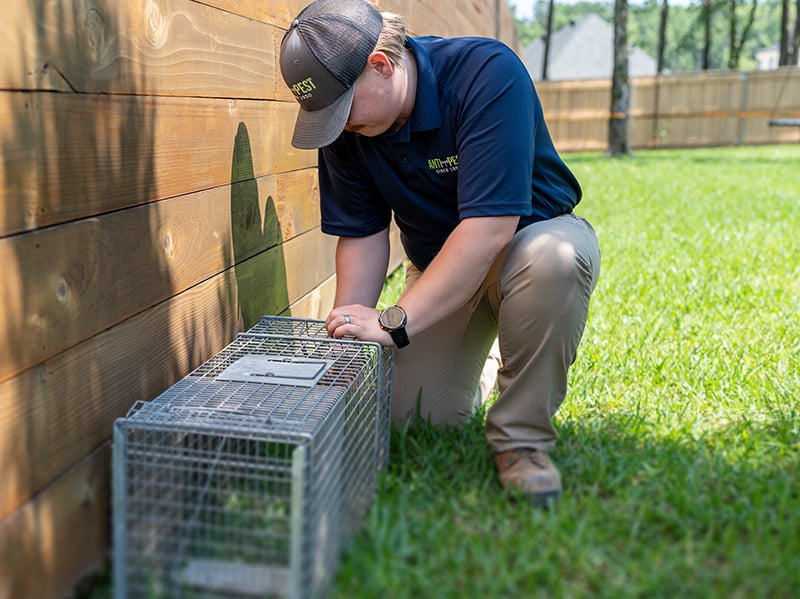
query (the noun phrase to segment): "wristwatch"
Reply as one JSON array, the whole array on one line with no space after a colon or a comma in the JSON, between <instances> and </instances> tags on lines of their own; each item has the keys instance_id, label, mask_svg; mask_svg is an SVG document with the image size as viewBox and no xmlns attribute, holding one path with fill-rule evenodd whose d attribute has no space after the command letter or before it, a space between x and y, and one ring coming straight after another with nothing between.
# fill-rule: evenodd
<instances>
[{"instance_id":1,"label":"wristwatch","mask_svg":"<svg viewBox=\"0 0 800 599\"><path fill-rule=\"evenodd\" d=\"M378 319L381 328L386 331L391 335L393 341L397 348L402 348L409 345L410 343L405 327L407 323L407 313L399 306L395 305L386 308L380 312Z\"/></svg>"}]
</instances>

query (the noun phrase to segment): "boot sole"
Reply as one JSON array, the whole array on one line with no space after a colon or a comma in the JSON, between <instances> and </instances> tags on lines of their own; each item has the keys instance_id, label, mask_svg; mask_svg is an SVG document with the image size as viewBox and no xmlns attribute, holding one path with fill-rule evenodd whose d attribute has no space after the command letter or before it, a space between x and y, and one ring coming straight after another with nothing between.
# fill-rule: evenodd
<instances>
[{"instance_id":1,"label":"boot sole","mask_svg":"<svg viewBox=\"0 0 800 599\"><path fill-rule=\"evenodd\" d=\"M531 496L531 501L536 508L548 509L555 504L561 495L561 491L552 491L552 492L532 494Z\"/></svg>"},{"instance_id":2,"label":"boot sole","mask_svg":"<svg viewBox=\"0 0 800 599\"><path fill-rule=\"evenodd\" d=\"M535 508L547 509L556 503L561 494L560 490L537 493L527 493L518 489L507 490L509 498L512 503L527 503L532 504Z\"/></svg>"}]
</instances>

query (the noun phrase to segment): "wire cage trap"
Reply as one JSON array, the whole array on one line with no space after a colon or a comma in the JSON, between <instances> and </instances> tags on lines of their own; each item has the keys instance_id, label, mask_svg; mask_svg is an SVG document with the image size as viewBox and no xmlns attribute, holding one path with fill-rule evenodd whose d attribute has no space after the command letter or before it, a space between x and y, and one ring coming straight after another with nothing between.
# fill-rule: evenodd
<instances>
[{"instance_id":1,"label":"wire cage trap","mask_svg":"<svg viewBox=\"0 0 800 599\"><path fill-rule=\"evenodd\" d=\"M135 404L126 417L115 420L113 432L113 505L114 597L308 597L325 595L345 543L360 528L374 496L377 473L388 460L393 352L373 343L328 338L322 321L264 316L259 323L154 400Z\"/></svg>"}]
</instances>

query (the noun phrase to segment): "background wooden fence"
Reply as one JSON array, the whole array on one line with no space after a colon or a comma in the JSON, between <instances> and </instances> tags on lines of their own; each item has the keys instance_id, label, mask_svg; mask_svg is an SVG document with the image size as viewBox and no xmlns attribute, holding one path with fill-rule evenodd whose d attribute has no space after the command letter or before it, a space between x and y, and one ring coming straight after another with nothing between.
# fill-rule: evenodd
<instances>
[{"instance_id":1,"label":"background wooden fence","mask_svg":"<svg viewBox=\"0 0 800 599\"><path fill-rule=\"evenodd\" d=\"M264 313L320 317L330 308L334 286L333 239L323 235L318 227L316 152L294 150L289 142L297 108L277 69L276 53L286 26L307 0L8 0L0 11L0 270L0 599L61 597L106 556L109 545L110 436L114 419L125 414L136 400L150 400L216 352ZM406 15L412 33L496 35L517 49L511 14L499 0L381 0L379 7Z\"/></svg>"},{"instance_id":2,"label":"background wooden fence","mask_svg":"<svg viewBox=\"0 0 800 599\"><path fill-rule=\"evenodd\" d=\"M775 118L800 118L800 69L788 67L777 71L694 73L632 79L629 129L631 148L720 146L800 142L800 127L769 127L769 120ZM578 81L538 82L537 89L542 101L550 130L560 151L607 150L609 112L611 103L611 80Z\"/></svg>"}]
</instances>

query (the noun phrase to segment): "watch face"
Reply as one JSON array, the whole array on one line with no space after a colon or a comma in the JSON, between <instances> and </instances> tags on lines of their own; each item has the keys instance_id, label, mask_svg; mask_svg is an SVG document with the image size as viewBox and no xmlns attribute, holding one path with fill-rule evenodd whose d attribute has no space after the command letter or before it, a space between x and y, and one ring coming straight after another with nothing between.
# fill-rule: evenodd
<instances>
[{"instance_id":1,"label":"watch face","mask_svg":"<svg viewBox=\"0 0 800 599\"><path fill-rule=\"evenodd\" d=\"M405 323L405 314L403 310L396 306L392 306L385 309L380 316L380 321L383 326L388 329L395 329L404 325Z\"/></svg>"}]
</instances>

